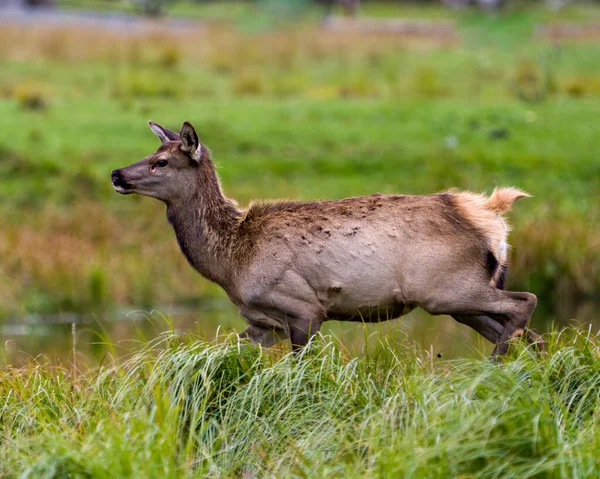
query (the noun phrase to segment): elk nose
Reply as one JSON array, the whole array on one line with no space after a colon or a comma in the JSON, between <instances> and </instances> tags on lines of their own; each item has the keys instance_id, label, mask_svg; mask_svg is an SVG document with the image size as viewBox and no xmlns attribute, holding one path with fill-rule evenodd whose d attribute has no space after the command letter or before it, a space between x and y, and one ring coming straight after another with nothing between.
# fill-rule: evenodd
<instances>
[{"instance_id":1,"label":"elk nose","mask_svg":"<svg viewBox=\"0 0 600 479\"><path fill-rule=\"evenodd\" d=\"M118 168L117 170L113 170L111 174L111 178L113 185L117 185L120 181L122 178L121 172Z\"/></svg>"}]
</instances>

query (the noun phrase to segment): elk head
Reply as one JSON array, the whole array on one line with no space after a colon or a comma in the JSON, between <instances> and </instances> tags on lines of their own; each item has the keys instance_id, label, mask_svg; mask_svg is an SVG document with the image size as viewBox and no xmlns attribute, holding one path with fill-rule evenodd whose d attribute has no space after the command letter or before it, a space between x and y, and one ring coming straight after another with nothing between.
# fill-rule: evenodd
<instances>
[{"instance_id":1,"label":"elk head","mask_svg":"<svg viewBox=\"0 0 600 479\"><path fill-rule=\"evenodd\" d=\"M111 175L112 183L116 191L122 194L136 194L156 198L168 204L188 199L198 187L198 170L207 151L199 141L197 133L191 124L187 122L183 123L179 134L152 122L149 123L150 128L162 142L161 146L152 154L131 165L112 171Z\"/></svg>"}]
</instances>

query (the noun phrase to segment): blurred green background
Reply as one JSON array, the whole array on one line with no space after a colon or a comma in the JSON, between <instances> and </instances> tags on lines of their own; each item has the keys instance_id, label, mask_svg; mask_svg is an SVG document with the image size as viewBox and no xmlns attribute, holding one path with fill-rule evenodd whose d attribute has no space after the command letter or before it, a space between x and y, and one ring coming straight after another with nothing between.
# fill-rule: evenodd
<instances>
[{"instance_id":1,"label":"blurred green background","mask_svg":"<svg viewBox=\"0 0 600 479\"><path fill-rule=\"evenodd\" d=\"M6 0L0 11L0 338L8 362L41 352L63 357L72 347L71 323L77 324L78 344L100 358L105 348L94 340L119 341L155 333L165 326L162 314L171 318L170 326L212 336L218 328L239 329L244 324L224 294L193 271L180 253L161 204L148 198L118 196L112 189L109 172L149 154L159 145L147 126L148 119L177 130L184 120L192 121L217 163L226 193L244 204L256 198L330 199L378 192L422 194L453 188L490 192L497 185L516 185L535 196L518 204L512 214L510 289L533 291L540 301L532 323L538 331L574 320L597 325L600 318L600 165L597 149L600 127L600 3L553 1L462 2L458 1L368 2L354 5L303 0L243 2L126 2L119 0L32 2L34 6ZM489 347L449 319L431 319L414 313L398 324L372 326L331 324L329 331L349 342L365 343L372 333L406 334L428 346L459 355L472 348Z\"/></svg>"}]
</instances>

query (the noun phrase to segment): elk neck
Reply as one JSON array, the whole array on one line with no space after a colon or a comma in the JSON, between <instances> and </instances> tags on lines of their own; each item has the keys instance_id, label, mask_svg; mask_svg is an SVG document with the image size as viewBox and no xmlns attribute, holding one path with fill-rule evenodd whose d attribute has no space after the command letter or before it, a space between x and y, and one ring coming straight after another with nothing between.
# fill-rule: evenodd
<instances>
[{"instance_id":1,"label":"elk neck","mask_svg":"<svg viewBox=\"0 0 600 479\"><path fill-rule=\"evenodd\" d=\"M201 274L208 279L225 287L235 270L232 251L236 240L241 213L235 202L225 197L223 193L213 164L206 151L198 167L198 183L190 191L189 195L175 202L167 204L167 217L175 232L179 246L190 264Z\"/></svg>"}]
</instances>

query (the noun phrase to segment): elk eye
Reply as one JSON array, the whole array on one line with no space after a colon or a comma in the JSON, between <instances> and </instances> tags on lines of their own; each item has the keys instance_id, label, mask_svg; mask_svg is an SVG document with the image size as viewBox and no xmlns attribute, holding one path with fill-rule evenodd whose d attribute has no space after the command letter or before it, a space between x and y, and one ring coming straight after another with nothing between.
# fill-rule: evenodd
<instances>
[{"instance_id":1,"label":"elk eye","mask_svg":"<svg viewBox=\"0 0 600 479\"><path fill-rule=\"evenodd\" d=\"M163 159L156 161L156 165L159 167L164 167L168 165L168 161Z\"/></svg>"}]
</instances>

